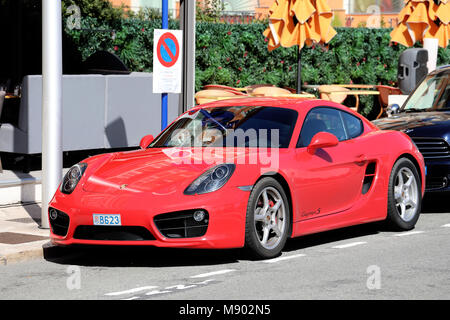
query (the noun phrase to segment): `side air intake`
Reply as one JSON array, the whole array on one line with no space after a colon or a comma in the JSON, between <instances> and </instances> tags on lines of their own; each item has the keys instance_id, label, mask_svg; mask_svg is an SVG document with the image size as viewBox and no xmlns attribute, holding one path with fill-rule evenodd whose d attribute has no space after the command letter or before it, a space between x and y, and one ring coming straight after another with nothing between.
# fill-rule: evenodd
<instances>
[{"instance_id":1,"label":"side air intake","mask_svg":"<svg viewBox=\"0 0 450 320\"><path fill-rule=\"evenodd\" d=\"M376 174L376 163L374 162L369 162L366 168L366 169L363 182L362 190L362 194L366 194L370 189L371 187Z\"/></svg>"}]
</instances>

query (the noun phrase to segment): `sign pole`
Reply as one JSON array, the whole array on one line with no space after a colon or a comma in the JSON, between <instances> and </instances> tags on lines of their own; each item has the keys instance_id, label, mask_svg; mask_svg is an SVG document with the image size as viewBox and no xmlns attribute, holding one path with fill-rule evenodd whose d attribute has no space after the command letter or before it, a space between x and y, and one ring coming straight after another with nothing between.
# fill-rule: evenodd
<instances>
[{"instance_id":1,"label":"sign pole","mask_svg":"<svg viewBox=\"0 0 450 320\"><path fill-rule=\"evenodd\" d=\"M168 94L166 93L162 93L161 98L161 131L165 129L167 127L168 111ZM168 29L168 0L162 0L162 29Z\"/></svg>"},{"instance_id":2,"label":"sign pole","mask_svg":"<svg viewBox=\"0 0 450 320\"><path fill-rule=\"evenodd\" d=\"M180 95L179 110L179 116L188 109L195 106L195 46L196 2L191 0L180 0L180 25L183 30L183 57L182 94Z\"/></svg>"}]
</instances>

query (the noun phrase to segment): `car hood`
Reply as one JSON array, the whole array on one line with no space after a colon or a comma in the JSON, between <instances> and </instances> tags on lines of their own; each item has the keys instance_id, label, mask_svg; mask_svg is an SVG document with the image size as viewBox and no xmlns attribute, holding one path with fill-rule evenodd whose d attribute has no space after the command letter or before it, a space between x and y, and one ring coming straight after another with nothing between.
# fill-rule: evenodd
<instances>
[{"instance_id":1,"label":"car hood","mask_svg":"<svg viewBox=\"0 0 450 320\"><path fill-rule=\"evenodd\" d=\"M99 166L86 171L86 176L83 185L83 190L88 192L109 193L114 193L126 191L138 193L139 192L150 192L156 195L161 194L169 194L180 190L182 191L193 181L209 168L216 164L225 162L226 161L218 161L218 156L211 152L202 152L203 148L159 148L157 149L150 149L116 153L111 156ZM234 162L239 155L239 151L232 151L224 150L225 157L220 156L220 159L225 159L229 162Z\"/></svg>"},{"instance_id":2,"label":"car hood","mask_svg":"<svg viewBox=\"0 0 450 320\"><path fill-rule=\"evenodd\" d=\"M386 130L397 130L402 131L412 136L441 136L450 133L450 112L445 111L436 111L434 112L404 113L395 114L394 116L373 121L371 122L381 129Z\"/></svg>"}]
</instances>

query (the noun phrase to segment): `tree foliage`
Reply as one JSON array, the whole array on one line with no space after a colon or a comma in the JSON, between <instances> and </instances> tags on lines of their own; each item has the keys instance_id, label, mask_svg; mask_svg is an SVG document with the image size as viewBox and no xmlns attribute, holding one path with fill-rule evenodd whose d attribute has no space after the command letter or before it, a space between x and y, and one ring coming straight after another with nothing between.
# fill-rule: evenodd
<instances>
[{"instance_id":1,"label":"tree foliage","mask_svg":"<svg viewBox=\"0 0 450 320\"><path fill-rule=\"evenodd\" d=\"M113 7L110 1L106 0L62 0L62 7L63 17L66 17L72 13L66 9L70 7L70 6L75 5L79 7L81 11L82 17L89 17L97 19L99 21L112 23L117 20L123 18L127 9L125 6L117 7Z\"/></svg>"},{"instance_id":2,"label":"tree foliage","mask_svg":"<svg viewBox=\"0 0 450 320\"><path fill-rule=\"evenodd\" d=\"M222 0L196 0L196 20L203 22L219 22L219 21L224 9L224 4Z\"/></svg>"},{"instance_id":3,"label":"tree foliage","mask_svg":"<svg viewBox=\"0 0 450 320\"><path fill-rule=\"evenodd\" d=\"M296 88L298 47L279 48L271 52L267 51L267 42L262 33L267 27L267 23L235 24L204 22L196 22L196 90L200 90L206 84L219 84L240 87L255 84L272 84L282 87ZM320 46L304 47L301 52L302 74L303 84L373 84L396 85L398 60L400 55L406 48L400 45L390 45L390 29L348 28L337 28L338 32L326 48ZM153 50L153 30L161 27L161 20L152 18L148 15L126 14L123 8L115 8L101 0L64 0L65 7L76 2L82 10L81 28L75 29L65 28L65 31L79 49L83 60L100 49L116 53L132 71L152 72ZM439 48L438 64L450 64L450 48L444 49ZM369 114L374 104L372 96L361 97L364 114ZM179 29L178 21L169 20L169 29Z\"/></svg>"}]
</instances>

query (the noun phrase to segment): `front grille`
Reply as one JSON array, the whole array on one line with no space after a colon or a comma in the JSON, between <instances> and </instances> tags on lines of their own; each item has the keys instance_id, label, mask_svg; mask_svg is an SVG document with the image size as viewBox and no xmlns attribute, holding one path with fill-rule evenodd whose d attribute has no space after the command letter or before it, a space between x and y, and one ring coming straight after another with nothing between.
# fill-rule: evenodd
<instances>
[{"instance_id":1,"label":"front grille","mask_svg":"<svg viewBox=\"0 0 450 320\"><path fill-rule=\"evenodd\" d=\"M61 211L54 208L49 207L49 220L51 229L53 233L53 234L61 236L66 236L68 231L70 220L69 216L65 213Z\"/></svg>"},{"instance_id":2,"label":"front grille","mask_svg":"<svg viewBox=\"0 0 450 320\"><path fill-rule=\"evenodd\" d=\"M186 211L167 213L155 216L154 221L158 229L165 237L170 238L187 238L198 237L203 236L206 232L208 227L209 217L207 212L203 210L190 210ZM198 211L203 211L205 217L200 221L196 221L194 218L194 213Z\"/></svg>"},{"instance_id":3,"label":"front grille","mask_svg":"<svg viewBox=\"0 0 450 320\"><path fill-rule=\"evenodd\" d=\"M81 225L76 228L73 238L81 240L94 240L117 241L136 241L155 240L155 238L146 228L139 226L103 226Z\"/></svg>"},{"instance_id":4,"label":"front grille","mask_svg":"<svg viewBox=\"0 0 450 320\"><path fill-rule=\"evenodd\" d=\"M412 137L412 139L425 159L450 158L450 147L446 140L441 138L434 138Z\"/></svg>"}]
</instances>

